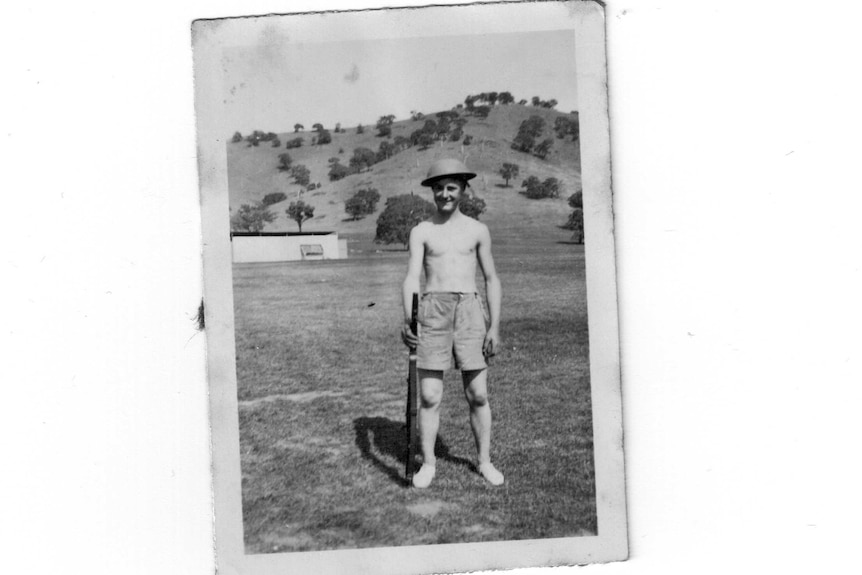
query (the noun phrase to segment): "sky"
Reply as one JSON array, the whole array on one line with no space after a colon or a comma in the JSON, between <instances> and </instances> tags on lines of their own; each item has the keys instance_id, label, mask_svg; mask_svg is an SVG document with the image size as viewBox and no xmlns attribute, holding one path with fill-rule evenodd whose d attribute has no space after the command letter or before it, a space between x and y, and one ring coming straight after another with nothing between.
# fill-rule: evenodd
<instances>
[{"instance_id":1,"label":"sky","mask_svg":"<svg viewBox=\"0 0 862 575\"><path fill-rule=\"evenodd\" d=\"M578 109L575 64L575 32L570 28L566 30L379 39L303 43L262 42L252 45L227 47L223 51L225 126L244 134L255 129L277 132L292 131L294 124L301 123L308 129L318 122L331 130L338 121L345 129L375 123L380 116L394 114L397 120L408 118L412 110L429 113L451 108L464 100L469 93L510 91L517 100L539 96L542 100L557 99L557 109L566 112Z\"/></svg>"}]
</instances>

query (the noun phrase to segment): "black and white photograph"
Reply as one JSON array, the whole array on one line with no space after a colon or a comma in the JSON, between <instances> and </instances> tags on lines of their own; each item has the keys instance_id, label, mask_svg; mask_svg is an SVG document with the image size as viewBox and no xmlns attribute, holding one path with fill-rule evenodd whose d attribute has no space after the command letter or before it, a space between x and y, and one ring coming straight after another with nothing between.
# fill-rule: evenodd
<instances>
[{"instance_id":1,"label":"black and white photograph","mask_svg":"<svg viewBox=\"0 0 862 575\"><path fill-rule=\"evenodd\" d=\"M860 4L766 0L741 4L679 0L529 1L398 0L201 0L137 3L34 0L7 4L0 19L3 80L0 141L4 190L2 332L3 394L0 526L4 573L116 575L424 574L606 575L855 573L862 512L858 439L862 434L862 286L859 161L862 156L862 85L858 72ZM465 305L468 331L439 324L440 310Z\"/></svg>"},{"instance_id":2,"label":"black and white photograph","mask_svg":"<svg viewBox=\"0 0 862 575\"><path fill-rule=\"evenodd\" d=\"M205 245L206 323L233 326L222 342L209 340L210 360L227 371L211 379L214 427L222 426L223 439L215 443L216 539L239 536L243 555L300 558L313 552L426 546L438 557L477 544L523 541L567 542L560 563L625 559L625 531L614 266L608 173L606 94L600 89L604 65L598 4L549 2L255 17L195 22L195 43L205 233L213 234ZM479 563L451 563L451 568L529 565L530 558L486 553ZM418 561L405 568L418 573L436 566ZM230 500L231 515L219 514L219 500ZM221 292L224 308L213 302L209 290Z\"/></svg>"}]
</instances>

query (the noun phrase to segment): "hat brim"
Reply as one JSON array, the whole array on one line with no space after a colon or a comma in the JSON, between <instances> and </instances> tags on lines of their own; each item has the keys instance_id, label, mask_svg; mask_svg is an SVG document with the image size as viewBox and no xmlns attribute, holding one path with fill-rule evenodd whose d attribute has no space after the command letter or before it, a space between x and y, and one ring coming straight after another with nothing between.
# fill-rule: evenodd
<instances>
[{"instance_id":1,"label":"hat brim","mask_svg":"<svg viewBox=\"0 0 862 575\"><path fill-rule=\"evenodd\" d=\"M442 174L427 178L421 182L421 186L429 187L436 181L441 179L448 178L462 179L468 181L476 177L477 175L476 173L468 172L457 172L459 173Z\"/></svg>"}]
</instances>

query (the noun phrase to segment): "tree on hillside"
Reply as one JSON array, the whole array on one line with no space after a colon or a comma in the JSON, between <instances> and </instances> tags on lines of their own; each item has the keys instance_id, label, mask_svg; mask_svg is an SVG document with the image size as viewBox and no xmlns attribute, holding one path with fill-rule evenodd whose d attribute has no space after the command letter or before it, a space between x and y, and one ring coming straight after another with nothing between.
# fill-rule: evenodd
<instances>
[{"instance_id":1,"label":"tree on hillside","mask_svg":"<svg viewBox=\"0 0 862 575\"><path fill-rule=\"evenodd\" d=\"M360 124L359 124L356 129L356 133L359 134L363 134L364 132L364 127Z\"/></svg>"},{"instance_id":2,"label":"tree on hillside","mask_svg":"<svg viewBox=\"0 0 862 575\"><path fill-rule=\"evenodd\" d=\"M502 166L498 171L501 177L504 178L506 187L509 187L509 180L512 179L517 178L519 173L519 165L517 164L505 162Z\"/></svg>"},{"instance_id":3,"label":"tree on hillside","mask_svg":"<svg viewBox=\"0 0 862 575\"><path fill-rule=\"evenodd\" d=\"M544 128L545 122L540 116L532 115L520 124L518 132L513 141L510 148L526 153L531 153L535 145L535 139L540 136Z\"/></svg>"},{"instance_id":4,"label":"tree on hillside","mask_svg":"<svg viewBox=\"0 0 862 575\"><path fill-rule=\"evenodd\" d=\"M273 147L277 148L281 146L281 142L280 139L276 138L272 140L272 147Z\"/></svg>"},{"instance_id":5,"label":"tree on hillside","mask_svg":"<svg viewBox=\"0 0 862 575\"><path fill-rule=\"evenodd\" d=\"M567 201L568 201L569 206L576 209L580 208L581 210L583 207L583 194L581 190L578 190L569 197Z\"/></svg>"},{"instance_id":6,"label":"tree on hillside","mask_svg":"<svg viewBox=\"0 0 862 575\"><path fill-rule=\"evenodd\" d=\"M336 181L344 178L356 172L352 169L340 163L340 160L336 159L336 161L331 163L328 175L330 181Z\"/></svg>"},{"instance_id":7,"label":"tree on hillside","mask_svg":"<svg viewBox=\"0 0 862 575\"><path fill-rule=\"evenodd\" d=\"M231 140L232 143L236 143L240 142L244 139L239 131L235 132Z\"/></svg>"},{"instance_id":8,"label":"tree on hillside","mask_svg":"<svg viewBox=\"0 0 862 575\"><path fill-rule=\"evenodd\" d=\"M332 137L329 131L324 129L320 131L317 140L317 145L323 145L331 143Z\"/></svg>"},{"instance_id":9,"label":"tree on hillside","mask_svg":"<svg viewBox=\"0 0 862 575\"><path fill-rule=\"evenodd\" d=\"M298 223L300 233L302 230L302 223L313 217L315 208L301 200L295 202L291 202L286 211L287 215L292 219Z\"/></svg>"},{"instance_id":10,"label":"tree on hillside","mask_svg":"<svg viewBox=\"0 0 862 575\"><path fill-rule=\"evenodd\" d=\"M369 169L376 163L377 157L376 153L368 148L362 147L354 148L353 156L349 159L349 165L357 171L360 172L364 170Z\"/></svg>"},{"instance_id":11,"label":"tree on hillside","mask_svg":"<svg viewBox=\"0 0 862 575\"><path fill-rule=\"evenodd\" d=\"M463 197L459 207L460 211L466 215L478 221L480 214L484 213L486 209L486 203L483 199L479 198L474 195Z\"/></svg>"},{"instance_id":12,"label":"tree on hillside","mask_svg":"<svg viewBox=\"0 0 862 575\"><path fill-rule=\"evenodd\" d=\"M322 124L320 123L314 123L312 127L313 131L318 132L324 131L323 130L324 128Z\"/></svg>"},{"instance_id":13,"label":"tree on hillside","mask_svg":"<svg viewBox=\"0 0 862 575\"><path fill-rule=\"evenodd\" d=\"M376 210L376 206L380 198L380 194L376 188L364 188L359 190L350 198L345 203L345 211L355 220L363 216L371 214Z\"/></svg>"},{"instance_id":14,"label":"tree on hillside","mask_svg":"<svg viewBox=\"0 0 862 575\"><path fill-rule=\"evenodd\" d=\"M536 107L540 106L541 102L541 99L537 96L533 96L531 100L531 104Z\"/></svg>"},{"instance_id":15,"label":"tree on hillside","mask_svg":"<svg viewBox=\"0 0 862 575\"><path fill-rule=\"evenodd\" d=\"M550 99L550 100L542 102L542 107L549 108L549 109L553 108L558 104L557 100L553 99Z\"/></svg>"},{"instance_id":16,"label":"tree on hillside","mask_svg":"<svg viewBox=\"0 0 862 575\"><path fill-rule=\"evenodd\" d=\"M483 119L487 117L491 111L491 107L487 105L482 105L474 108L474 114L478 117Z\"/></svg>"},{"instance_id":17,"label":"tree on hillside","mask_svg":"<svg viewBox=\"0 0 862 575\"><path fill-rule=\"evenodd\" d=\"M550 177L541 182L536 176L530 176L522 184L525 189L524 194L531 199L539 199L558 198L562 191L562 183L556 178Z\"/></svg>"},{"instance_id":18,"label":"tree on hillside","mask_svg":"<svg viewBox=\"0 0 862 575\"><path fill-rule=\"evenodd\" d=\"M513 95L510 92L506 91L502 92L498 95L498 100L500 104L507 105L513 103L514 99Z\"/></svg>"},{"instance_id":19,"label":"tree on hillside","mask_svg":"<svg viewBox=\"0 0 862 575\"><path fill-rule=\"evenodd\" d=\"M296 133L304 130L304 126L302 124L298 123L294 125L294 132Z\"/></svg>"},{"instance_id":20,"label":"tree on hillside","mask_svg":"<svg viewBox=\"0 0 862 575\"><path fill-rule=\"evenodd\" d=\"M394 143L386 140L381 141L376 155L376 162L380 162L385 160L395 155L398 151Z\"/></svg>"},{"instance_id":21,"label":"tree on hillside","mask_svg":"<svg viewBox=\"0 0 862 575\"><path fill-rule=\"evenodd\" d=\"M290 155L286 152L278 155L279 163L278 169L281 171L288 171L290 168L292 163L292 159Z\"/></svg>"},{"instance_id":22,"label":"tree on hillside","mask_svg":"<svg viewBox=\"0 0 862 575\"><path fill-rule=\"evenodd\" d=\"M310 171L305 165L301 164L296 164L291 167L290 172L294 179L297 184L303 187L307 187L310 181Z\"/></svg>"},{"instance_id":23,"label":"tree on hillside","mask_svg":"<svg viewBox=\"0 0 862 575\"><path fill-rule=\"evenodd\" d=\"M431 217L435 212L434 205L418 196L410 194L388 197L384 209L377 221L375 243L402 243L406 248L409 238L410 230L419 223Z\"/></svg>"},{"instance_id":24,"label":"tree on hillside","mask_svg":"<svg viewBox=\"0 0 862 575\"><path fill-rule=\"evenodd\" d=\"M573 231L572 240L579 244L584 244L584 227L583 208L575 208L570 215L565 227L565 228Z\"/></svg>"},{"instance_id":25,"label":"tree on hillside","mask_svg":"<svg viewBox=\"0 0 862 575\"><path fill-rule=\"evenodd\" d=\"M377 137L389 137L391 134L391 126L394 122L395 116L393 115L388 115L380 117L376 124L376 128L378 131Z\"/></svg>"},{"instance_id":26,"label":"tree on hillside","mask_svg":"<svg viewBox=\"0 0 862 575\"><path fill-rule=\"evenodd\" d=\"M521 99L520 101L519 99L518 105L524 106L529 102L525 99Z\"/></svg>"},{"instance_id":27,"label":"tree on hillside","mask_svg":"<svg viewBox=\"0 0 862 575\"><path fill-rule=\"evenodd\" d=\"M231 231L244 232L252 232L256 233L262 231L267 223L271 223L277 216L269 210L269 208L261 202L252 205L246 204L242 204L238 211L230 217Z\"/></svg>"},{"instance_id":28,"label":"tree on hillside","mask_svg":"<svg viewBox=\"0 0 862 575\"><path fill-rule=\"evenodd\" d=\"M287 141L285 147L288 149L301 147L304 141L302 137L297 137Z\"/></svg>"},{"instance_id":29,"label":"tree on hillside","mask_svg":"<svg viewBox=\"0 0 862 575\"><path fill-rule=\"evenodd\" d=\"M340 133L344 130L341 129L341 125L340 123L336 123L334 130L335 133Z\"/></svg>"},{"instance_id":30,"label":"tree on hillside","mask_svg":"<svg viewBox=\"0 0 862 575\"><path fill-rule=\"evenodd\" d=\"M535 147L534 154L540 158L545 159L550 152L554 141L550 138L546 138L540 143Z\"/></svg>"},{"instance_id":31,"label":"tree on hillside","mask_svg":"<svg viewBox=\"0 0 862 575\"><path fill-rule=\"evenodd\" d=\"M265 206L269 206L278 203L287 199L286 194L282 192L273 192L275 193L270 193L264 196L262 202Z\"/></svg>"}]
</instances>

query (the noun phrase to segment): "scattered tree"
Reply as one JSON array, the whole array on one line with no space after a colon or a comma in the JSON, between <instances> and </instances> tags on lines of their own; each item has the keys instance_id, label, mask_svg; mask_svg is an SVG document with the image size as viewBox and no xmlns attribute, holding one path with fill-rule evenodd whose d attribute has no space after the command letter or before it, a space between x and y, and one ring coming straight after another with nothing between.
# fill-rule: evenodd
<instances>
[{"instance_id":1,"label":"scattered tree","mask_svg":"<svg viewBox=\"0 0 862 575\"><path fill-rule=\"evenodd\" d=\"M378 131L377 137L389 137L391 134L391 126L394 122L395 116L393 115L387 115L379 118L376 124L376 128Z\"/></svg>"},{"instance_id":2,"label":"scattered tree","mask_svg":"<svg viewBox=\"0 0 862 575\"><path fill-rule=\"evenodd\" d=\"M244 139L239 131L235 132L231 140L232 143L236 143L240 142Z\"/></svg>"},{"instance_id":3,"label":"scattered tree","mask_svg":"<svg viewBox=\"0 0 862 575\"><path fill-rule=\"evenodd\" d=\"M378 218L376 231L375 242L389 244L397 242L407 246L410 230L419 223L431 217L435 212L434 205L418 196L410 194L388 197L384 210Z\"/></svg>"},{"instance_id":4,"label":"scattered tree","mask_svg":"<svg viewBox=\"0 0 862 575\"><path fill-rule=\"evenodd\" d=\"M464 144L462 145L469 145L472 143L473 137L474 136L467 134L469 135L465 135L462 143Z\"/></svg>"},{"instance_id":5,"label":"scattered tree","mask_svg":"<svg viewBox=\"0 0 862 575\"><path fill-rule=\"evenodd\" d=\"M374 188L364 188L359 190L350 198L345 203L345 211L355 220L363 216L371 214L376 210L376 206L380 198L378 190Z\"/></svg>"},{"instance_id":6,"label":"scattered tree","mask_svg":"<svg viewBox=\"0 0 862 575\"><path fill-rule=\"evenodd\" d=\"M302 137L297 137L287 141L285 147L288 149L294 148L298 148L302 146L304 141Z\"/></svg>"},{"instance_id":7,"label":"scattered tree","mask_svg":"<svg viewBox=\"0 0 862 575\"><path fill-rule=\"evenodd\" d=\"M356 129L356 133L359 134L363 134L364 132L364 127L360 124L359 124Z\"/></svg>"},{"instance_id":8,"label":"scattered tree","mask_svg":"<svg viewBox=\"0 0 862 575\"><path fill-rule=\"evenodd\" d=\"M354 173L354 171L340 163L341 162L337 159L337 161L331 164L329 169L328 176L330 181L336 181L344 178Z\"/></svg>"},{"instance_id":9,"label":"scattered tree","mask_svg":"<svg viewBox=\"0 0 862 575\"><path fill-rule=\"evenodd\" d=\"M583 208L575 208L571 214L568 221L564 227L573 231L572 240L579 244L584 244L584 227Z\"/></svg>"},{"instance_id":10,"label":"scattered tree","mask_svg":"<svg viewBox=\"0 0 862 575\"><path fill-rule=\"evenodd\" d=\"M305 165L301 164L296 164L291 167L290 172L294 179L297 184L303 187L307 187L310 181L310 171Z\"/></svg>"},{"instance_id":11,"label":"scattered tree","mask_svg":"<svg viewBox=\"0 0 862 575\"><path fill-rule=\"evenodd\" d=\"M290 168L292 163L292 159L290 155L286 152L278 155L279 165L278 169L281 171L288 171Z\"/></svg>"},{"instance_id":12,"label":"scattered tree","mask_svg":"<svg viewBox=\"0 0 862 575\"><path fill-rule=\"evenodd\" d=\"M487 105L482 105L474 108L474 114L478 117L483 119L487 117L490 113L491 107Z\"/></svg>"},{"instance_id":13,"label":"scattered tree","mask_svg":"<svg viewBox=\"0 0 862 575\"><path fill-rule=\"evenodd\" d=\"M553 142L552 138L545 138L541 143L536 146L534 151L535 155L544 160L550 152Z\"/></svg>"},{"instance_id":14,"label":"scattered tree","mask_svg":"<svg viewBox=\"0 0 862 575\"><path fill-rule=\"evenodd\" d=\"M317 145L323 145L331 143L332 139L331 133L326 129L320 131L317 137Z\"/></svg>"},{"instance_id":15,"label":"scattered tree","mask_svg":"<svg viewBox=\"0 0 862 575\"><path fill-rule=\"evenodd\" d=\"M583 209L583 194L581 190L579 190L574 193L568 198L568 203L570 207L577 209Z\"/></svg>"},{"instance_id":16,"label":"scattered tree","mask_svg":"<svg viewBox=\"0 0 862 575\"><path fill-rule=\"evenodd\" d=\"M560 181L556 178L550 177L542 182L535 176L530 176L522 184L525 189L524 194L531 199L535 199L558 198L562 191L562 186Z\"/></svg>"},{"instance_id":17,"label":"scattered tree","mask_svg":"<svg viewBox=\"0 0 862 575\"><path fill-rule=\"evenodd\" d=\"M541 134L545 124L544 120L540 116L532 115L520 124L518 132L511 145L512 149L526 153L531 153L535 145L535 139Z\"/></svg>"},{"instance_id":18,"label":"scattered tree","mask_svg":"<svg viewBox=\"0 0 862 575\"><path fill-rule=\"evenodd\" d=\"M257 233L264 229L265 225L275 220L276 215L269 210L261 201L253 205L242 204L237 213L232 215L230 221L232 231L243 232L252 232Z\"/></svg>"},{"instance_id":19,"label":"scattered tree","mask_svg":"<svg viewBox=\"0 0 862 575\"><path fill-rule=\"evenodd\" d=\"M498 95L498 102L501 104L506 105L510 104L514 102L514 96L510 92L506 91L502 92Z\"/></svg>"},{"instance_id":20,"label":"scattered tree","mask_svg":"<svg viewBox=\"0 0 862 575\"><path fill-rule=\"evenodd\" d=\"M322 124L320 123L315 123L312 128L315 132L320 132L324 130L324 128Z\"/></svg>"},{"instance_id":21,"label":"scattered tree","mask_svg":"<svg viewBox=\"0 0 862 575\"><path fill-rule=\"evenodd\" d=\"M519 173L519 165L517 164L505 162L502 166L498 171L501 177L504 178L506 187L509 187L509 180L512 179L517 178Z\"/></svg>"},{"instance_id":22,"label":"scattered tree","mask_svg":"<svg viewBox=\"0 0 862 575\"><path fill-rule=\"evenodd\" d=\"M302 124L298 123L294 125L294 132L297 133L304 130L304 126Z\"/></svg>"},{"instance_id":23,"label":"scattered tree","mask_svg":"<svg viewBox=\"0 0 862 575\"><path fill-rule=\"evenodd\" d=\"M292 219L298 223L300 233L302 230L302 223L313 217L315 208L301 200L295 202L291 202L286 211L287 215Z\"/></svg>"},{"instance_id":24,"label":"scattered tree","mask_svg":"<svg viewBox=\"0 0 862 575\"><path fill-rule=\"evenodd\" d=\"M342 132L341 125L340 123L336 123L334 130L335 133L340 133Z\"/></svg>"},{"instance_id":25,"label":"scattered tree","mask_svg":"<svg viewBox=\"0 0 862 575\"><path fill-rule=\"evenodd\" d=\"M376 162L380 162L385 160L395 155L397 152L396 146L391 141L385 140L381 141L376 155Z\"/></svg>"},{"instance_id":26,"label":"scattered tree","mask_svg":"<svg viewBox=\"0 0 862 575\"><path fill-rule=\"evenodd\" d=\"M353 155L350 159L349 163L350 167L355 169L358 172L369 169L376 163L377 157L376 153L374 151L364 147L359 147L354 150Z\"/></svg>"},{"instance_id":27,"label":"scattered tree","mask_svg":"<svg viewBox=\"0 0 862 575\"><path fill-rule=\"evenodd\" d=\"M522 106L524 106L529 102L525 99L520 99L522 100L519 100L518 104Z\"/></svg>"},{"instance_id":28,"label":"scattered tree","mask_svg":"<svg viewBox=\"0 0 862 575\"><path fill-rule=\"evenodd\" d=\"M541 99L537 96L533 96L531 100L531 104L536 107L540 106L541 102Z\"/></svg>"},{"instance_id":29,"label":"scattered tree","mask_svg":"<svg viewBox=\"0 0 862 575\"><path fill-rule=\"evenodd\" d=\"M480 215L486 211L486 201L473 195L462 198L459 207L460 211L469 217L478 220Z\"/></svg>"},{"instance_id":30,"label":"scattered tree","mask_svg":"<svg viewBox=\"0 0 862 575\"><path fill-rule=\"evenodd\" d=\"M276 138L272 140L272 147L277 148L281 146L281 142L280 139Z\"/></svg>"},{"instance_id":31,"label":"scattered tree","mask_svg":"<svg viewBox=\"0 0 862 575\"><path fill-rule=\"evenodd\" d=\"M281 192L273 192L275 193L270 193L264 196L262 202L265 206L269 206L278 203L287 199L286 193Z\"/></svg>"}]
</instances>

